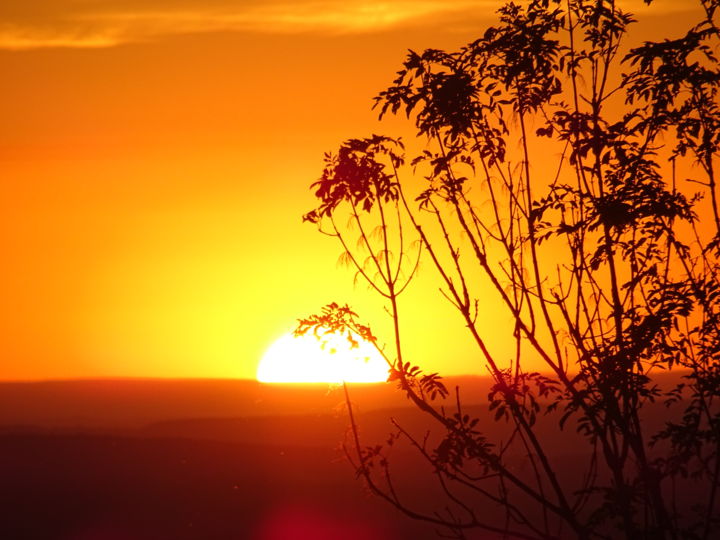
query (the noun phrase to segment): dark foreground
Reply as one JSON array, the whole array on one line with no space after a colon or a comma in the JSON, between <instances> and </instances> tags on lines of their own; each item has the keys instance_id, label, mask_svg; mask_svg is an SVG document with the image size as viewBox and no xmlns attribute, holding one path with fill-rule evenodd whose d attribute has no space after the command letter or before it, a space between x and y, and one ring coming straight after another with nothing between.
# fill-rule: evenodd
<instances>
[{"instance_id":1,"label":"dark foreground","mask_svg":"<svg viewBox=\"0 0 720 540\"><path fill-rule=\"evenodd\" d=\"M322 387L295 388L263 387L248 381L74 381L64 383L0 384L0 540L234 540L362 540L429 539L438 537L433 527L406 517L382 500L369 495L339 448L346 435L347 422L341 392ZM382 443L392 429L388 418L393 417L417 437L424 435L428 423L390 385L351 389L357 402L363 445ZM439 510L438 486L431 472L412 448L392 446L393 475L400 497L415 509L425 511ZM560 432L540 420L538 426L550 456L558 466L559 480L571 484L582 481L585 461L574 428ZM465 410L481 418L481 429L494 440L507 440L506 424L493 422L485 403ZM490 508L487 503L479 508L485 519L503 524L503 508ZM524 456L508 456L517 475L532 474ZM486 382L470 379L463 387L475 387L471 395L487 397ZM657 430L667 413L664 405L658 404L658 416L646 420ZM486 540L493 537L477 532L467 537ZM688 494L687 504L691 506L693 490L678 486Z\"/></svg>"},{"instance_id":2,"label":"dark foreground","mask_svg":"<svg viewBox=\"0 0 720 540\"><path fill-rule=\"evenodd\" d=\"M334 452L311 447L284 448L215 441L168 438L153 439L90 435L65 435L13 434L0 437L0 475L2 482L0 493L0 537L7 539L117 540L186 539L255 539L260 540L345 538L351 540L432 537L431 532L408 520L401 519L388 508L365 495L346 464L333 462Z\"/></svg>"},{"instance_id":3,"label":"dark foreground","mask_svg":"<svg viewBox=\"0 0 720 540\"><path fill-rule=\"evenodd\" d=\"M344 413L333 410L341 399L324 388L291 390L259 388L253 383L160 383L149 381L74 381L66 383L0 384L0 539L117 540L206 539L294 540L437 538L433 529L405 517L367 493L339 449L347 426ZM384 422L377 430L378 437L386 430ZM383 407L390 403L367 400ZM374 416L385 419L384 411Z\"/></svg>"}]
</instances>

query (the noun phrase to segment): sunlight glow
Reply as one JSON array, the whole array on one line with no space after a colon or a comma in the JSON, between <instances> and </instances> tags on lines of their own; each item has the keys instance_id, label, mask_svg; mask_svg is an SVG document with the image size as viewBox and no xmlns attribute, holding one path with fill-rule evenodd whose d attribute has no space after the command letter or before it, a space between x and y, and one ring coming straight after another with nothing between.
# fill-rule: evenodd
<instances>
[{"instance_id":1,"label":"sunlight glow","mask_svg":"<svg viewBox=\"0 0 720 540\"><path fill-rule=\"evenodd\" d=\"M359 346L353 349L345 336L325 334L318 337L312 334L296 337L291 334L286 334L273 343L265 353L258 367L257 378L260 382L287 383L305 383L378 382L387 381L389 366L372 344L357 338Z\"/></svg>"}]
</instances>

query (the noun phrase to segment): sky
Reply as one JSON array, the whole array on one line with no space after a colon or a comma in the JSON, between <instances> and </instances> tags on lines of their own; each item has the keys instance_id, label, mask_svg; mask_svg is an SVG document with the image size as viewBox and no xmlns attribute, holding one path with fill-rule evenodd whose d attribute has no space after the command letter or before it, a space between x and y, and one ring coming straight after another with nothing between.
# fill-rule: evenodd
<instances>
[{"instance_id":1,"label":"sky","mask_svg":"<svg viewBox=\"0 0 720 540\"><path fill-rule=\"evenodd\" d=\"M263 352L302 318L329 302L350 303L390 341L383 307L361 286L354 286L352 271L337 267L339 247L300 219L315 203L308 187L321 173L323 154L347 138L378 134L413 136L402 119L378 122L371 98L390 84L408 49L455 48L473 39L493 20L499 0L364 1L360 0L202 0L5 0L0 6L0 245L3 255L0 271L0 379L21 380L86 377L211 377L252 378ZM430 370L447 374L476 373L480 366L457 316L438 293L428 264L401 302L409 358ZM682 9L666 0L650 26L670 28ZM511 324L488 307L487 325Z\"/></svg>"}]
</instances>

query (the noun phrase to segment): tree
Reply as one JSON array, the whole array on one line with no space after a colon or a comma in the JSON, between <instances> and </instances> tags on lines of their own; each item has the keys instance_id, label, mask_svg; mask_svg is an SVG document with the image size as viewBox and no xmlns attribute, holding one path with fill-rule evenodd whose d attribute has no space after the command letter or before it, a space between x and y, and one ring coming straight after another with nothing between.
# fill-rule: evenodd
<instances>
[{"instance_id":1,"label":"tree","mask_svg":"<svg viewBox=\"0 0 720 540\"><path fill-rule=\"evenodd\" d=\"M375 99L380 115L405 113L428 146L406 166L402 141L383 136L347 140L335 154L326 154L323 175L312 186L320 204L303 218L342 244L342 257L387 303L395 328L387 348L350 307L332 304L298 324L300 334L323 328L373 341L391 366L391 378L436 429L436 437L419 438L398 424L385 445L362 445L346 387L353 441L347 455L371 490L410 516L428 521L460 537L472 527L510 538L709 538L717 532L720 430L720 214L715 170L720 142L717 0L698 0L699 22L677 39L648 42L626 51L624 40L635 19L612 0L532 0L521 6L510 2L499 10L499 23L458 51L410 52L392 85ZM446 297L460 315L494 381L488 402L495 421L507 423L512 433L501 442L487 438L479 417L465 413L458 393L452 397L438 373L425 373L404 357L398 298L413 278L421 253L433 263ZM421 512L405 503L394 488L386 448L400 440L408 441L430 465L446 498L437 512ZM510 362L493 354L477 322L481 296L491 289L515 322L507 338L516 346ZM540 419L551 419L555 432L574 430L585 451L584 474L571 480L562 476L562 463L548 451L548 434L538 428ZM659 402L667 405L666 421L657 431L648 428L647 417ZM522 452L533 474L517 475L509 456ZM478 502L503 509L501 520L478 511ZM661 387L654 374L679 372L671 387ZM413 196L409 179L422 174L425 189Z\"/></svg>"}]
</instances>

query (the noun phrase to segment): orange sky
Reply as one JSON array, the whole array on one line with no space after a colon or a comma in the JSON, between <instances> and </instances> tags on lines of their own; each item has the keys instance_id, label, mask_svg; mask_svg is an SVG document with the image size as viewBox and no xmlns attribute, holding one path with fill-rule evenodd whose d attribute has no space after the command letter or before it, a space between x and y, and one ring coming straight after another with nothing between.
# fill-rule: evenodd
<instances>
[{"instance_id":1,"label":"orange sky","mask_svg":"<svg viewBox=\"0 0 720 540\"><path fill-rule=\"evenodd\" d=\"M363 286L353 290L351 271L336 268L339 248L300 219L315 204L307 186L321 173L322 154L346 138L378 132L409 135L401 121L377 123L370 99L390 83L408 48L456 47L474 38L492 19L498 0L347 1L110 0L101 2L5 0L0 7L0 168L0 245L4 254L0 272L0 379L22 379L111 376L253 377L260 356L275 339L294 327L295 320L332 301L352 303L370 320L387 319ZM431 370L451 374L478 371L457 317L436 293L428 264L416 286L403 301L412 308L405 322L410 358ZM652 20L648 28L670 28L675 14ZM498 316L488 309L487 320L498 325ZM667 0L659 7L678 9L677 3Z\"/></svg>"}]
</instances>

